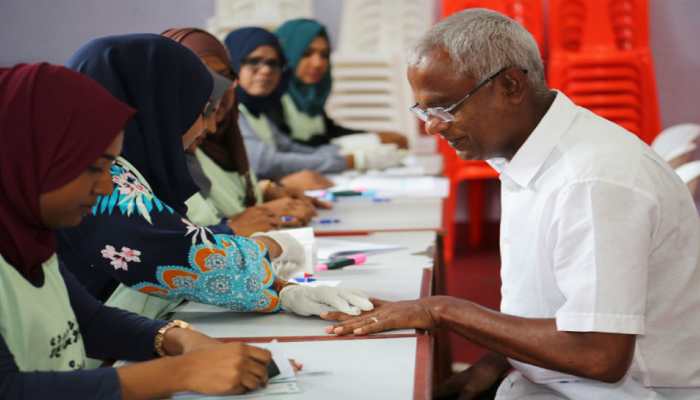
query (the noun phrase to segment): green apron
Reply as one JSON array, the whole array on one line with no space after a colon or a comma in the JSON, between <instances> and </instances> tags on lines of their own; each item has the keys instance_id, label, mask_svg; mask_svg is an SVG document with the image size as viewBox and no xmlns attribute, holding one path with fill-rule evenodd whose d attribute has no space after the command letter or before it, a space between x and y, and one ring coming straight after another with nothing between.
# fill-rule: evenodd
<instances>
[{"instance_id":1,"label":"green apron","mask_svg":"<svg viewBox=\"0 0 700 400\"><path fill-rule=\"evenodd\" d=\"M311 116L298 110L294 102L289 94L285 94L281 99L283 109L286 122L290 129L292 138L304 142L309 141L312 137L320 135L325 135L325 126L322 115Z\"/></svg>"},{"instance_id":2,"label":"green apron","mask_svg":"<svg viewBox=\"0 0 700 400\"><path fill-rule=\"evenodd\" d=\"M219 218L230 217L239 214L245 210L244 199L245 201L245 180L243 176L235 172L230 172L223 169L213 160L198 148L195 152L195 156L199 162L204 173L211 182L211 187L209 195L205 200L215 207L218 213ZM258 188L257 181L255 174L251 172L251 178L255 191L256 200L259 205L262 201L262 194Z\"/></svg>"},{"instance_id":3,"label":"green apron","mask_svg":"<svg viewBox=\"0 0 700 400\"><path fill-rule=\"evenodd\" d=\"M240 113L243 114L247 121L263 143L276 148L276 143L273 134L271 123L267 117L263 114L257 117L250 113L250 112L242 103L238 105Z\"/></svg>"},{"instance_id":4,"label":"green apron","mask_svg":"<svg viewBox=\"0 0 700 400\"><path fill-rule=\"evenodd\" d=\"M65 283L59 270L57 258L55 254L42 264L44 282L41 287L35 287L0 255L0 334L6 343L20 371L26 372L35 371L68 371L82 369L87 365L83 339L80 333L78 323L72 308Z\"/></svg>"}]
</instances>

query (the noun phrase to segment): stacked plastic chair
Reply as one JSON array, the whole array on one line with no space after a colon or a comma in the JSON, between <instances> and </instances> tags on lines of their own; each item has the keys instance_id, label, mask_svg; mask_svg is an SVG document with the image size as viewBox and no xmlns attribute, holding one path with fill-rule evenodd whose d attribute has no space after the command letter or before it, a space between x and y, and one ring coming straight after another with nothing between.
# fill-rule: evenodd
<instances>
[{"instance_id":1,"label":"stacked plastic chair","mask_svg":"<svg viewBox=\"0 0 700 400\"><path fill-rule=\"evenodd\" d=\"M438 138L438 147L444 158L444 167L445 175L450 179L450 195L445 201L443 209L443 224L445 232L445 257L447 264L453 260L455 249L456 223L455 219L458 205L458 189L463 182L468 181L467 190L468 217L469 219L468 244L470 248L478 247L483 239L483 226L486 210L486 181L498 179L498 173L482 161L467 161L459 159L453 149L443 140ZM468 8L487 8L501 13L510 17L519 22L532 34L542 52L544 40L544 17L541 0L461 0L455 1L443 0L441 16L445 17Z\"/></svg>"},{"instance_id":2,"label":"stacked plastic chair","mask_svg":"<svg viewBox=\"0 0 700 400\"><path fill-rule=\"evenodd\" d=\"M672 126L663 130L653 141L651 147L658 154L674 169L682 165L691 161L695 154L700 143L700 125L692 123L685 123Z\"/></svg>"},{"instance_id":3,"label":"stacked plastic chair","mask_svg":"<svg viewBox=\"0 0 700 400\"><path fill-rule=\"evenodd\" d=\"M207 21L207 29L218 37L223 38L226 34L235 29L246 26L261 26L270 29L274 29L286 20L297 18L312 18L312 0L267 0L263 1L253 0L215 0L215 15Z\"/></svg>"},{"instance_id":4,"label":"stacked plastic chair","mask_svg":"<svg viewBox=\"0 0 700 400\"><path fill-rule=\"evenodd\" d=\"M433 24L433 2L419 0L344 0L338 45L332 55L333 88L327 104L327 111L330 116L346 126L369 131L391 130L403 133L408 137L411 150L418 152L434 152L434 141L421 137L417 120L408 109L413 103L413 96L405 76L405 51ZM397 23L385 23L392 20Z\"/></svg>"},{"instance_id":5,"label":"stacked plastic chair","mask_svg":"<svg viewBox=\"0 0 700 400\"><path fill-rule=\"evenodd\" d=\"M411 121L401 117L405 110L403 87L402 81L403 75L397 73L397 66L400 62L397 57L358 53L340 53L332 55L333 75L334 82L332 94L329 98L326 111L338 122L342 125L373 132L384 131L398 131L403 132L411 128L405 121Z\"/></svg>"},{"instance_id":6,"label":"stacked plastic chair","mask_svg":"<svg viewBox=\"0 0 700 400\"><path fill-rule=\"evenodd\" d=\"M541 0L443 0L441 14L443 18L460 11L470 8L487 8L501 13L508 16L522 24L534 37L541 51L544 49L544 15Z\"/></svg>"},{"instance_id":7,"label":"stacked plastic chair","mask_svg":"<svg viewBox=\"0 0 700 400\"><path fill-rule=\"evenodd\" d=\"M620 125L637 135L647 143L651 143L660 128L656 85L649 42L648 0L550 0L549 46L549 61L548 78L550 86L564 92L576 103Z\"/></svg>"}]
</instances>

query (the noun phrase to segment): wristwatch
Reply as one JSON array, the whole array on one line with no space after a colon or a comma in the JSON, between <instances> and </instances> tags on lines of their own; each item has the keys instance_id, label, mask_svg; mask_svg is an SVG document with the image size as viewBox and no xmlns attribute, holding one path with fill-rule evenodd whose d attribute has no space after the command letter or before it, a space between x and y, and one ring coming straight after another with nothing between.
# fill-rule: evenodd
<instances>
[{"instance_id":1,"label":"wristwatch","mask_svg":"<svg viewBox=\"0 0 700 400\"><path fill-rule=\"evenodd\" d=\"M190 324L184 321L180 320L172 320L158 330L155 338L154 345L156 353L160 356L163 357L167 356L163 348L164 336L167 331L172 328L176 327L184 329L192 329Z\"/></svg>"}]
</instances>

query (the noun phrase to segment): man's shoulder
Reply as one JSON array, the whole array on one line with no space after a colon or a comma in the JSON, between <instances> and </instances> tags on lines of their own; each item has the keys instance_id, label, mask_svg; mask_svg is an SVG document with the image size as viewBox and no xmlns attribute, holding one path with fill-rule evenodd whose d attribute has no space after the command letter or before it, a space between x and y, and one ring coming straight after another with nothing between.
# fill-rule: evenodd
<instances>
[{"instance_id":1,"label":"man's shoulder","mask_svg":"<svg viewBox=\"0 0 700 400\"><path fill-rule=\"evenodd\" d=\"M562 161L565 165L570 179L602 179L627 181L646 169L651 168L656 168L655 155L653 151L633 133L614 123L594 114L586 109L581 108L568 131L562 138L558 148Z\"/></svg>"}]
</instances>

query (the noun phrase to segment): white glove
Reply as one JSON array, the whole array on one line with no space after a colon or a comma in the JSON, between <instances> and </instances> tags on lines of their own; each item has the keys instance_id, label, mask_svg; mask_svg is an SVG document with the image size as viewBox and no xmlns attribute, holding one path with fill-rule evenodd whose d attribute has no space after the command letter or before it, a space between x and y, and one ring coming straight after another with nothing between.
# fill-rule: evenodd
<instances>
[{"instance_id":1,"label":"white glove","mask_svg":"<svg viewBox=\"0 0 700 400\"><path fill-rule=\"evenodd\" d=\"M340 146L341 152L349 154L357 150L362 150L371 149L382 144L377 133L371 133L361 133L346 135L336 138L331 140L331 143Z\"/></svg>"},{"instance_id":2,"label":"white glove","mask_svg":"<svg viewBox=\"0 0 700 400\"><path fill-rule=\"evenodd\" d=\"M287 285L282 290L279 295L281 306L284 310L303 316L319 315L324 312L339 311L351 315L358 315L363 311L371 311L374 307L367 295L357 290L323 286L314 287L298 285Z\"/></svg>"},{"instance_id":3,"label":"white glove","mask_svg":"<svg viewBox=\"0 0 700 400\"><path fill-rule=\"evenodd\" d=\"M302 244L292 236L287 233L274 231L265 233L257 233L250 236L253 238L262 236L270 238L279 244L282 250L281 255L273 260L272 266L276 274L280 279L287 280L299 273L304 271L306 263L305 250Z\"/></svg>"},{"instance_id":4,"label":"white glove","mask_svg":"<svg viewBox=\"0 0 700 400\"><path fill-rule=\"evenodd\" d=\"M353 156L356 168L362 170L381 170L400 165L406 153L404 150L399 150L395 144L382 144L372 149L360 150L353 152Z\"/></svg>"}]
</instances>

